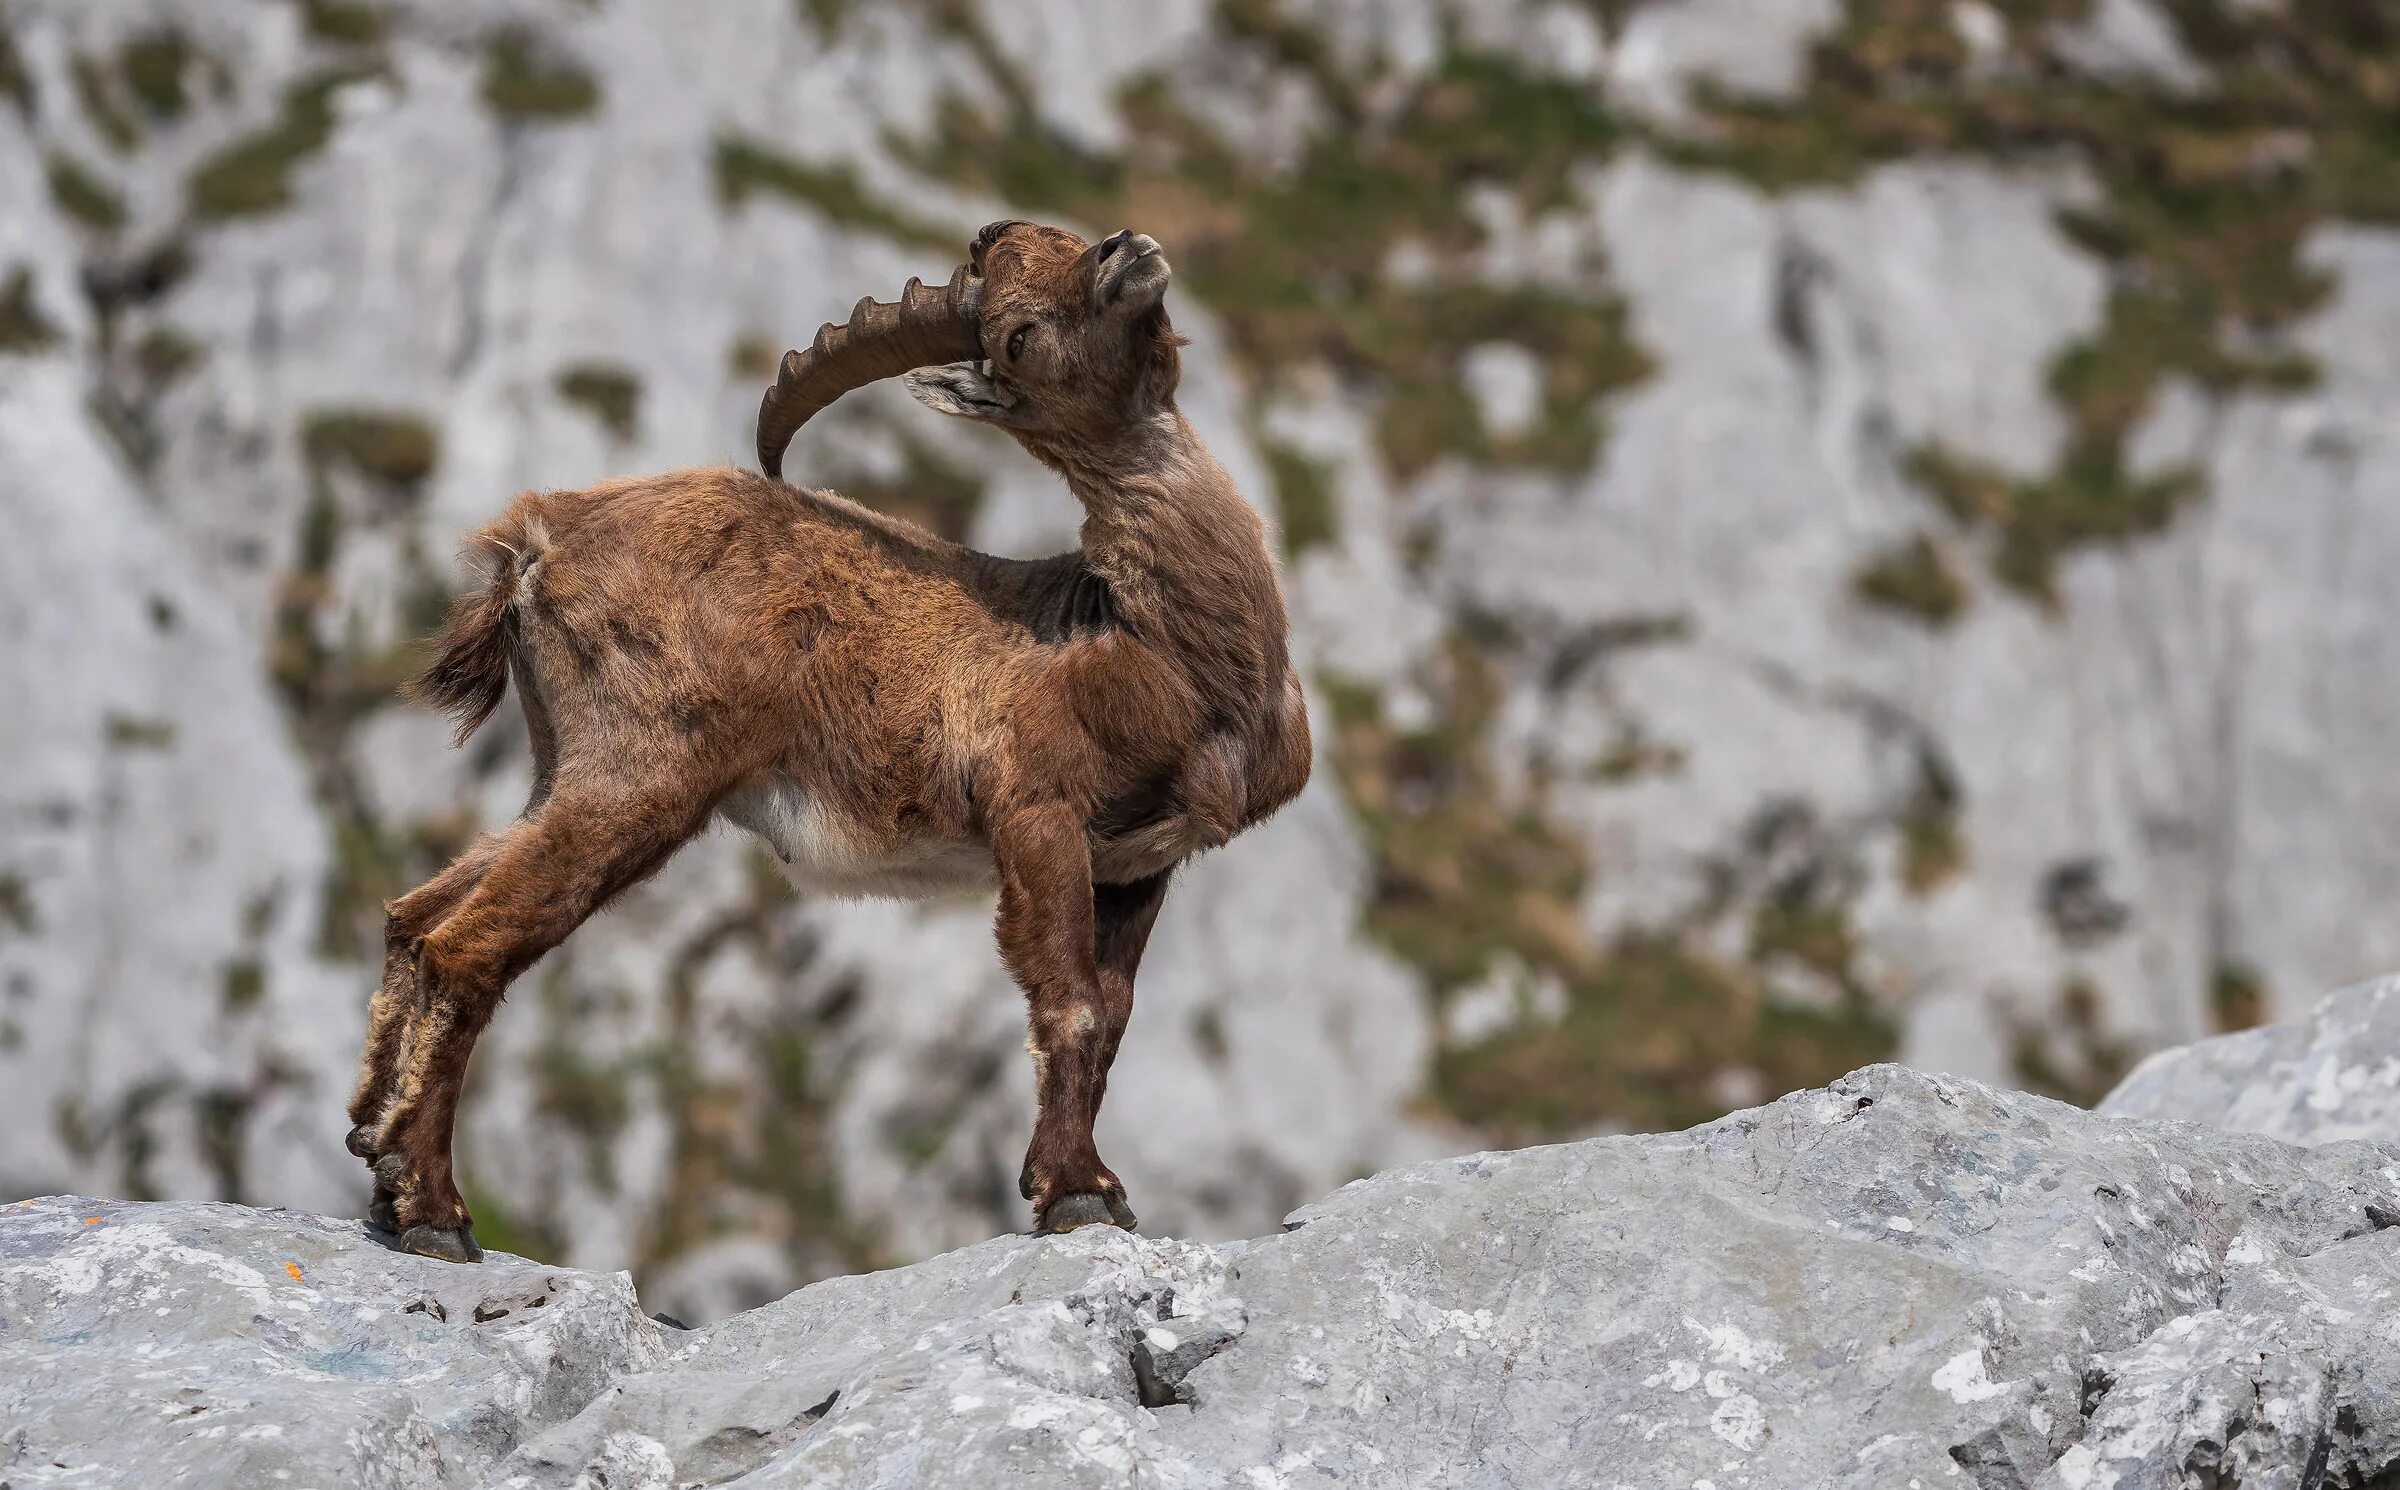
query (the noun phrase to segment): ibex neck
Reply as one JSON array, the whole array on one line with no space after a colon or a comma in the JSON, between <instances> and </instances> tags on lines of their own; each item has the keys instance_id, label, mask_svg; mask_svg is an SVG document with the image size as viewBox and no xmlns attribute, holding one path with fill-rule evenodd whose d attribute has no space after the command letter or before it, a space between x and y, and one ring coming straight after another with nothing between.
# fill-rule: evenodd
<instances>
[{"instance_id":1,"label":"ibex neck","mask_svg":"<svg viewBox=\"0 0 2400 1490\"><path fill-rule=\"evenodd\" d=\"M1086 448L1058 465L1086 512L1081 543L1086 562L1109 584L1112 606L1142 640L1183 657L1200 687L1222 708L1237 709L1250 700L1279 701L1286 664L1286 614L1263 524L1224 469L1179 412L1169 409L1101 447Z\"/></svg>"}]
</instances>

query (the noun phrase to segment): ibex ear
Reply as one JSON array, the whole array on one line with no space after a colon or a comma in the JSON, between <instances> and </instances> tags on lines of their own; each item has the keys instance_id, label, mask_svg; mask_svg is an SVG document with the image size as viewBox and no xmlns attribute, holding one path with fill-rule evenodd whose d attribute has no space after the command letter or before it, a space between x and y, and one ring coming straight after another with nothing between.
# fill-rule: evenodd
<instances>
[{"instance_id":1,"label":"ibex ear","mask_svg":"<svg viewBox=\"0 0 2400 1490\"><path fill-rule=\"evenodd\" d=\"M972 363L960 363L911 371L902 377L908 392L922 404L941 413L1005 425L1015 422L1016 399Z\"/></svg>"}]
</instances>

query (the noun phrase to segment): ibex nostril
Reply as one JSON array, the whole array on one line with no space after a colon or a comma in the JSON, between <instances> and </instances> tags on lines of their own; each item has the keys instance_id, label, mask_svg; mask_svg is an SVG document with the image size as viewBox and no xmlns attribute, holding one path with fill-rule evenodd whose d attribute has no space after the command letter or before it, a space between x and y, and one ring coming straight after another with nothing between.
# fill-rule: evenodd
<instances>
[{"instance_id":1,"label":"ibex nostril","mask_svg":"<svg viewBox=\"0 0 2400 1490\"><path fill-rule=\"evenodd\" d=\"M1099 250L1098 262L1104 264L1119 248L1124 246L1133 236L1132 230L1127 227L1103 241Z\"/></svg>"}]
</instances>

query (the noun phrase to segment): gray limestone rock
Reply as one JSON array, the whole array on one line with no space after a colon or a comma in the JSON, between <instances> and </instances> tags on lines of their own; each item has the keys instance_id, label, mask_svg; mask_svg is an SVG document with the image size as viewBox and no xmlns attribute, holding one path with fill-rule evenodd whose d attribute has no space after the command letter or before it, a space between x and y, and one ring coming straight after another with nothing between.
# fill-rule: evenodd
<instances>
[{"instance_id":1,"label":"gray limestone rock","mask_svg":"<svg viewBox=\"0 0 2400 1490\"><path fill-rule=\"evenodd\" d=\"M628 1276L571 1272L496 1253L482 1267L458 1267L385 1250L359 1223L221 1204L140 1204L55 1197L0 1207L0 1482L12 1485L469 1485L531 1434L580 1410L616 1378L663 1363L662 1328L641 1314Z\"/></svg>"},{"instance_id":2,"label":"gray limestone rock","mask_svg":"<svg viewBox=\"0 0 2400 1490\"><path fill-rule=\"evenodd\" d=\"M1697 1129L1435 1161L1361 1180L1292 1215L1283 1234L1214 1247L1094 1228L1063 1238L1002 1237L904 1269L827 1281L703 1331L665 1332L643 1318L624 1280L561 1272L502 1256L471 1270L382 1253L349 1224L224 1207L46 1200L0 1213L0 1478L15 1486L258 1483L543 1487L1144 1485L1885 1486L2301 1486L2370 1484L2400 1468L2400 1229L2377 1224L2400 1203L2400 1150L2347 1141L2306 1149L2180 1123L2121 1119L1885 1065Z\"/></svg>"},{"instance_id":3,"label":"gray limestone rock","mask_svg":"<svg viewBox=\"0 0 2400 1490\"><path fill-rule=\"evenodd\" d=\"M2142 1063L2104 1100L2101 1111L2135 1117L2183 1119L2237 1132L2263 1134L2292 1144L2311 1145L2349 1139L2400 1144L2400 977L2386 977L2331 994L2307 1014L2282 1023L2223 1036L2155 1054Z\"/></svg>"}]
</instances>

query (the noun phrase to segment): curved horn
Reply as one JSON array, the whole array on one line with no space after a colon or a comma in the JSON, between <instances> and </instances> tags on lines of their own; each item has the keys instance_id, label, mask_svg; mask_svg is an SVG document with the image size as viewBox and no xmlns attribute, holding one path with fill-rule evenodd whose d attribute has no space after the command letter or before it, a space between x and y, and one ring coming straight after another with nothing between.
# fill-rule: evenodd
<instances>
[{"instance_id":1,"label":"curved horn","mask_svg":"<svg viewBox=\"0 0 2400 1490\"><path fill-rule=\"evenodd\" d=\"M984 355L979 332L980 284L963 263L944 287L928 287L912 276L897 302L885 303L862 297L844 324L828 323L820 329L810 349L787 351L760 408L757 442L761 468L770 478L779 478L782 455L798 428L849 390L920 367L978 359Z\"/></svg>"},{"instance_id":2,"label":"curved horn","mask_svg":"<svg viewBox=\"0 0 2400 1490\"><path fill-rule=\"evenodd\" d=\"M970 266L978 276L984 272L985 259L988 249L1011 229L1030 225L1023 220L1007 219L988 224L979 231L970 248Z\"/></svg>"}]
</instances>

